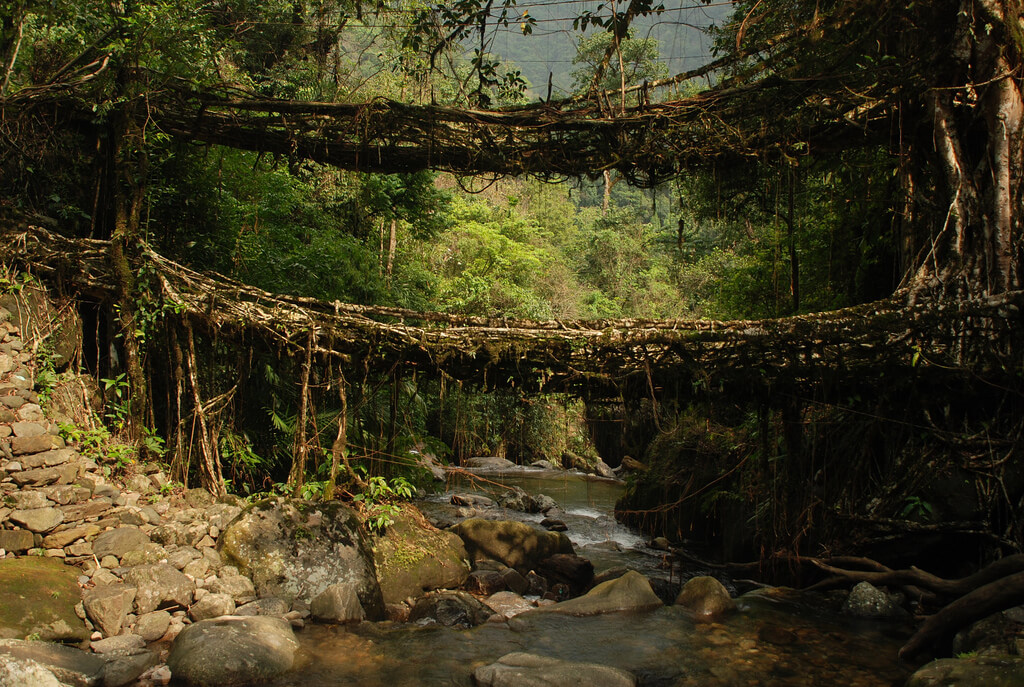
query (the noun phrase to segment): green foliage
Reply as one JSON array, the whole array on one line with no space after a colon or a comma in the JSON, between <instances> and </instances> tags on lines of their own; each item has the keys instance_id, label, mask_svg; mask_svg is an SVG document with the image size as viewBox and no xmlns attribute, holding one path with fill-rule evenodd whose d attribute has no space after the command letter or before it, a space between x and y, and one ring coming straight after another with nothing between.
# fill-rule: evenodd
<instances>
[{"instance_id":1,"label":"green foliage","mask_svg":"<svg viewBox=\"0 0 1024 687\"><path fill-rule=\"evenodd\" d=\"M381 533L394 523L394 519L401 510L396 502L411 499L414 493L412 485L402 477L398 477L388 480L380 476L373 476L368 479L366 489L361 493L356 495L353 500L362 506L364 521L371 532Z\"/></svg>"},{"instance_id":2,"label":"green foliage","mask_svg":"<svg viewBox=\"0 0 1024 687\"><path fill-rule=\"evenodd\" d=\"M116 431L122 430L126 425L130 416L130 407L131 397L126 373L121 373L115 377L100 379L106 398L106 409L105 417L107 421L111 423Z\"/></svg>"},{"instance_id":3,"label":"green foliage","mask_svg":"<svg viewBox=\"0 0 1024 687\"><path fill-rule=\"evenodd\" d=\"M918 496L908 496L900 513L901 517L912 517L920 519L930 518L934 513L933 506L927 501Z\"/></svg>"},{"instance_id":4,"label":"green foliage","mask_svg":"<svg viewBox=\"0 0 1024 687\"><path fill-rule=\"evenodd\" d=\"M651 38L636 39L632 30L618 43L624 69L620 71L619 54L612 54L603 75L601 82L597 85L599 90L614 90L656 80L668 76L668 68L657 61L660 55L658 40ZM590 89L596 72L613 42L613 35L607 31L582 37L579 42L577 55L573 58L572 63L579 66L571 73L574 92L585 92Z\"/></svg>"}]
</instances>

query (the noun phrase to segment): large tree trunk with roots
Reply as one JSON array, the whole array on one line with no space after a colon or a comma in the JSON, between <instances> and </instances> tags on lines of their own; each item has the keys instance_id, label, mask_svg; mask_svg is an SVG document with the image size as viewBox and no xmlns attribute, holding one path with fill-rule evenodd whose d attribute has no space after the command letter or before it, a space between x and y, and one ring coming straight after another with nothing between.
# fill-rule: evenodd
<instances>
[{"instance_id":1,"label":"large tree trunk with roots","mask_svg":"<svg viewBox=\"0 0 1024 687\"><path fill-rule=\"evenodd\" d=\"M916 183L907 192L922 207L914 216L928 219L928 240L922 243L914 284L950 296L982 296L1020 288L1024 247L1022 243L1022 169L1024 141L1021 134L1024 109L1021 92L1024 43L1020 4L1012 0L962 0L949 57L949 70L924 98L925 114L933 127L925 127L915 154L927 157L930 149L935 177L934 184ZM947 200L943 203L921 196L934 190Z\"/></svg>"}]
</instances>

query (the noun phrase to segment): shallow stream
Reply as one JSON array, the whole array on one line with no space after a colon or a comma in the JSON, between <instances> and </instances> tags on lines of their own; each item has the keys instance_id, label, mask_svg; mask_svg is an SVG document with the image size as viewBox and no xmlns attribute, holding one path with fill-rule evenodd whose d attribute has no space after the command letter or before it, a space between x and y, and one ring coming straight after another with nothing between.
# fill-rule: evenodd
<instances>
[{"instance_id":1,"label":"shallow stream","mask_svg":"<svg viewBox=\"0 0 1024 687\"><path fill-rule=\"evenodd\" d=\"M858 620L829 611L795 593L777 589L753 591L738 599L739 612L718 623L696 622L686 610L671 606L644 613L619 613L579 618L550 613L524 613L507 621L464 630L411 624L370 623L348 626L309 626L297 635L302 646L300 665L273 686L356 685L363 687L443 686L472 685L472 671L511 652L522 651L568 660L606 664L632 671L641 687L667 686L800 685L861 686L902 685L914 667L897 663L896 652L909 635L909 629L887 622ZM563 472L525 471L483 476L488 480L518 486L532 494L545 493L560 504L569 535L580 554L592 560L597 572L626 564L650 575L690 577L695 573L665 570L663 554L645 547L641 537L618 524L611 515L621 484ZM443 511L452 493L472 491L494 495L497 487L485 481L459 484L421 504L426 513ZM504 517L538 522L543 516L506 511Z\"/></svg>"}]
</instances>

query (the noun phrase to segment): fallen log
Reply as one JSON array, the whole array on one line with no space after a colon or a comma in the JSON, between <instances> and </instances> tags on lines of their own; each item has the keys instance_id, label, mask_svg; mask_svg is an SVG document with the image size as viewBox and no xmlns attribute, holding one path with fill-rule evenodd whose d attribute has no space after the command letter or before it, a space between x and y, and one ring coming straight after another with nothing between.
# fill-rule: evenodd
<instances>
[{"instance_id":1,"label":"fallen log","mask_svg":"<svg viewBox=\"0 0 1024 687\"><path fill-rule=\"evenodd\" d=\"M951 637L960 629L976 621L1002 610L1024 603L1024 572L1018 572L1001 578L978 588L954 601L935 614L929 617L925 622L900 650L898 655L902 659L913 658L926 648Z\"/></svg>"}]
</instances>

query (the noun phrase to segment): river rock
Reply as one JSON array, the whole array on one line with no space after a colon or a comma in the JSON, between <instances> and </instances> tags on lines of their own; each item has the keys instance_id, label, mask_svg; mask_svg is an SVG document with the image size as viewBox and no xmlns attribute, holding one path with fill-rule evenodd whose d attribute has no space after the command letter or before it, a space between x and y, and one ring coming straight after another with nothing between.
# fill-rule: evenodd
<instances>
[{"instance_id":1,"label":"river rock","mask_svg":"<svg viewBox=\"0 0 1024 687\"><path fill-rule=\"evenodd\" d=\"M11 494L5 498L15 510L28 510L41 509L53 505L42 491L19 491Z\"/></svg>"},{"instance_id":2,"label":"river rock","mask_svg":"<svg viewBox=\"0 0 1024 687\"><path fill-rule=\"evenodd\" d=\"M512 591L499 591L486 598L484 602L488 607L496 613L507 619L526 611L532 610L534 606L520 595Z\"/></svg>"},{"instance_id":3,"label":"river rock","mask_svg":"<svg viewBox=\"0 0 1024 687\"><path fill-rule=\"evenodd\" d=\"M518 521L500 521L472 518L459 523L450 529L464 541L470 560L474 561L488 558L498 560L524 574L535 567L542 560L556 554L575 554L571 542L564 533L537 530L529 525Z\"/></svg>"},{"instance_id":4,"label":"river rock","mask_svg":"<svg viewBox=\"0 0 1024 687\"><path fill-rule=\"evenodd\" d=\"M630 571L620 577L597 585L583 596L540 608L537 612L555 612L578 616L583 616L622 611L642 611L662 607L662 602L653 591L646 577L635 571Z\"/></svg>"},{"instance_id":5,"label":"river rock","mask_svg":"<svg viewBox=\"0 0 1024 687\"><path fill-rule=\"evenodd\" d=\"M384 618L384 605L376 574L373 555L354 511L339 502L314 504L284 499L272 499L254 504L242 512L221 534L219 542L221 556L244 571L251 577L259 596L276 596L292 602L297 599L307 603L332 584L356 581L360 602L369 620Z\"/></svg>"},{"instance_id":6,"label":"river rock","mask_svg":"<svg viewBox=\"0 0 1024 687\"><path fill-rule=\"evenodd\" d=\"M33 532L40 533L48 532L63 522L64 514L59 508L46 507L27 510L13 510L8 517L11 521Z\"/></svg>"},{"instance_id":7,"label":"river rock","mask_svg":"<svg viewBox=\"0 0 1024 687\"><path fill-rule=\"evenodd\" d=\"M93 541L93 549L94 555L101 559L105 556L112 555L120 559L129 551L140 549L146 544L151 542L150 538L137 527L125 526L100 533Z\"/></svg>"},{"instance_id":8,"label":"river rock","mask_svg":"<svg viewBox=\"0 0 1024 687\"><path fill-rule=\"evenodd\" d=\"M518 470L518 466L514 463L506 459L497 457L472 457L467 459L463 463L463 467L468 468L483 470L503 472Z\"/></svg>"},{"instance_id":9,"label":"river rock","mask_svg":"<svg viewBox=\"0 0 1024 687\"><path fill-rule=\"evenodd\" d=\"M54 677L54 682L42 681L38 685L88 685L101 684L107 661L103 658L74 648L44 641L9 640L0 640L0 663L7 661L24 662L40 666ZM19 679L10 679L5 682L3 669L0 667L0 685L15 687L26 687L35 683L24 681L32 672L26 674Z\"/></svg>"},{"instance_id":10,"label":"river rock","mask_svg":"<svg viewBox=\"0 0 1024 687\"><path fill-rule=\"evenodd\" d=\"M401 510L394 518L394 523L381 535L373 537L372 544L375 566L384 603L398 603L409 597L416 597L427 591L460 587L469 575L468 556L461 538L453 533L438 530L429 523L419 510L409 504L403 504Z\"/></svg>"},{"instance_id":11,"label":"river rock","mask_svg":"<svg viewBox=\"0 0 1024 687\"><path fill-rule=\"evenodd\" d=\"M959 658L950 658L935 660L918 669L907 681L906 687L1017 687L1024 684L1024 658L1018 656L998 655L978 655Z\"/></svg>"},{"instance_id":12,"label":"river rock","mask_svg":"<svg viewBox=\"0 0 1024 687\"><path fill-rule=\"evenodd\" d=\"M520 488L514 486L505 489L498 497L497 502L501 507L522 512L531 513L536 513L542 511L535 498Z\"/></svg>"},{"instance_id":13,"label":"river rock","mask_svg":"<svg viewBox=\"0 0 1024 687\"><path fill-rule=\"evenodd\" d=\"M28 556L20 558L8 558L0 560L0 588L3 596L0 605L0 638L21 638L33 635L45 640L79 642L90 636L83 622L74 611L80 599L78 580L79 571L57 559Z\"/></svg>"},{"instance_id":14,"label":"river rock","mask_svg":"<svg viewBox=\"0 0 1024 687\"><path fill-rule=\"evenodd\" d=\"M430 594L417 600L409 616L409 621L413 622L426 618L433 618L438 624L450 627L472 627L486 622L495 612L468 593L458 591L454 592L446 591Z\"/></svg>"},{"instance_id":15,"label":"river rock","mask_svg":"<svg viewBox=\"0 0 1024 687\"><path fill-rule=\"evenodd\" d=\"M244 617L229 616L197 622L185 628L174 640L167 663L175 679L190 685L205 687L214 685L261 684L289 670L293 664L298 645L290 624L283 619L260 616Z\"/></svg>"},{"instance_id":16,"label":"river rock","mask_svg":"<svg viewBox=\"0 0 1024 687\"><path fill-rule=\"evenodd\" d=\"M365 613L360 603L355 583L340 583L331 585L313 599L310 605L310 613L314 620L329 623L339 623L358 622L365 619Z\"/></svg>"},{"instance_id":17,"label":"river rock","mask_svg":"<svg viewBox=\"0 0 1024 687\"><path fill-rule=\"evenodd\" d=\"M167 611L161 610L157 610L146 614L140 615L135 623L134 632L148 642L153 642L159 640L166 633L171 621L171 616Z\"/></svg>"},{"instance_id":18,"label":"river rock","mask_svg":"<svg viewBox=\"0 0 1024 687\"><path fill-rule=\"evenodd\" d=\"M573 554L556 554L539 562L534 571L545 578L550 586L558 584L564 584L569 587L571 595L575 596L580 594L590 587L594 577L594 566L589 560Z\"/></svg>"},{"instance_id":19,"label":"river rock","mask_svg":"<svg viewBox=\"0 0 1024 687\"><path fill-rule=\"evenodd\" d=\"M594 473L601 477L608 479L618 480L617 476L611 467L606 464L603 460L598 459L593 466Z\"/></svg>"},{"instance_id":20,"label":"river rock","mask_svg":"<svg viewBox=\"0 0 1024 687\"><path fill-rule=\"evenodd\" d=\"M105 638L100 640L92 641L89 647L96 653L101 654L126 656L138 652L145 647L145 640L138 635L131 633L127 633L116 636Z\"/></svg>"},{"instance_id":21,"label":"river rock","mask_svg":"<svg viewBox=\"0 0 1024 687\"><path fill-rule=\"evenodd\" d=\"M843 612L855 616L867 618L888 618L900 616L902 610L891 600L889 596L866 581L861 581L852 589L843 607Z\"/></svg>"},{"instance_id":22,"label":"river rock","mask_svg":"<svg viewBox=\"0 0 1024 687\"><path fill-rule=\"evenodd\" d=\"M623 670L605 665L571 662L519 652L504 655L497 662L475 669L473 676L476 684L486 687L575 687L581 685L591 685L595 687L635 687L636 681L633 675Z\"/></svg>"},{"instance_id":23,"label":"river rock","mask_svg":"<svg viewBox=\"0 0 1024 687\"><path fill-rule=\"evenodd\" d=\"M208 587L209 591L214 593L227 595L233 600L234 604L243 604L248 603L256 599L256 594L253 582L243 575L236 574L234 575L224 575L217 578ZM202 562L208 564L204 559L198 559Z\"/></svg>"},{"instance_id":24,"label":"river rock","mask_svg":"<svg viewBox=\"0 0 1024 687\"><path fill-rule=\"evenodd\" d=\"M735 610L736 606L729 593L718 579L708 576L699 576L686 581L674 603L692 611L698 618L707 619L720 617Z\"/></svg>"},{"instance_id":25,"label":"river rock","mask_svg":"<svg viewBox=\"0 0 1024 687\"><path fill-rule=\"evenodd\" d=\"M205 595L189 608L189 616L192 620L197 622L203 620L223 616L232 615L236 608L235 603L230 595L219 593L210 593Z\"/></svg>"},{"instance_id":26,"label":"river rock","mask_svg":"<svg viewBox=\"0 0 1024 687\"><path fill-rule=\"evenodd\" d=\"M450 503L457 506L464 506L485 508L494 507L494 501L488 497L480 495L464 493L454 494L450 497Z\"/></svg>"},{"instance_id":27,"label":"river rock","mask_svg":"<svg viewBox=\"0 0 1024 687\"><path fill-rule=\"evenodd\" d=\"M165 563L132 567L124 576L125 583L137 588L135 606L138 614L145 614L169 605L175 605L187 608L192 602L195 589L195 583L173 567Z\"/></svg>"},{"instance_id":28,"label":"river rock","mask_svg":"<svg viewBox=\"0 0 1024 687\"><path fill-rule=\"evenodd\" d=\"M235 615L241 616L256 615L276 616L280 617L289 612L290 608L289 604L283 599L272 597L266 597L243 605L236 608Z\"/></svg>"},{"instance_id":29,"label":"river rock","mask_svg":"<svg viewBox=\"0 0 1024 687\"><path fill-rule=\"evenodd\" d=\"M63 687L62 683L58 681L54 674L37 662L27 659L19 659L0 653L0 685L7 687Z\"/></svg>"},{"instance_id":30,"label":"river rock","mask_svg":"<svg viewBox=\"0 0 1024 687\"><path fill-rule=\"evenodd\" d=\"M0 530L0 549L10 552L17 553L22 553L34 547L34 536L30 530Z\"/></svg>"},{"instance_id":31,"label":"river rock","mask_svg":"<svg viewBox=\"0 0 1024 687\"><path fill-rule=\"evenodd\" d=\"M132 610L136 592L136 588L119 584L112 584L86 590L82 596L84 607L89 620L107 637L119 635L127 615Z\"/></svg>"}]
</instances>

